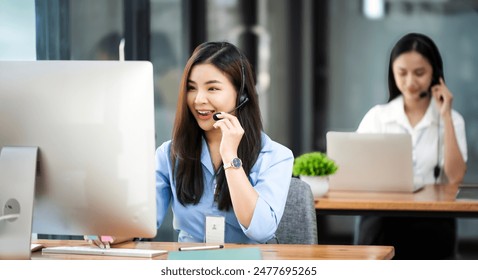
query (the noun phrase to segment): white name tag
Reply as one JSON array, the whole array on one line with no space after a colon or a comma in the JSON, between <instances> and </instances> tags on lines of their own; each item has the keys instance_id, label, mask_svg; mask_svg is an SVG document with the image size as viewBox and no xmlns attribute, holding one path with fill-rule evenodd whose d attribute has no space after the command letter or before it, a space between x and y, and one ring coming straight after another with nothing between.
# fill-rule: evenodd
<instances>
[{"instance_id":1,"label":"white name tag","mask_svg":"<svg viewBox=\"0 0 478 280\"><path fill-rule=\"evenodd\" d=\"M205 242L208 243L224 243L225 229L225 218L222 216L206 216L205 235Z\"/></svg>"}]
</instances>

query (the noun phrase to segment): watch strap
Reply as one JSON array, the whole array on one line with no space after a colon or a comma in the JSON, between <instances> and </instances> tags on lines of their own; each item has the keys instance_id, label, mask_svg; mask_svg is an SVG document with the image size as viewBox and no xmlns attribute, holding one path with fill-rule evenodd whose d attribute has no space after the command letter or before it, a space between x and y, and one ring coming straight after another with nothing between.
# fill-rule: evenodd
<instances>
[{"instance_id":1,"label":"watch strap","mask_svg":"<svg viewBox=\"0 0 478 280\"><path fill-rule=\"evenodd\" d=\"M224 170L226 170L230 168L238 169L238 168L242 167L242 161L238 158L233 158L230 162L223 165Z\"/></svg>"}]
</instances>

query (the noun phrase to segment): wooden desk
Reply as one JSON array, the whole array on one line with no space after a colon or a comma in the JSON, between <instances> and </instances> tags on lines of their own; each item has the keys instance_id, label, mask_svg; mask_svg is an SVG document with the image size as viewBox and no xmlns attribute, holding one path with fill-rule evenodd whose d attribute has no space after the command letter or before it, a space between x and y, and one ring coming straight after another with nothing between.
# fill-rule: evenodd
<instances>
[{"instance_id":1,"label":"wooden desk","mask_svg":"<svg viewBox=\"0 0 478 280\"><path fill-rule=\"evenodd\" d=\"M392 259L394 255L394 248L391 246L365 246L343 245L299 245L277 244L245 245L233 244L225 244L225 248L233 248L256 247L261 248L263 259L268 260L359 260L370 259L374 260L383 259ZM202 246L203 244L168 242L129 242L117 245L115 247L130 248L159 249L173 251L177 251L180 246ZM42 255L41 251L32 253L32 259L44 259L42 260L60 259L126 259L122 257L112 257L81 255L62 255L56 254ZM58 246L78 246L83 245L88 246L87 242L80 240L35 240L34 243L40 243L47 247ZM155 259L167 259L167 254L156 257ZM139 258L130 258L133 259L141 259Z\"/></svg>"},{"instance_id":2,"label":"wooden desk","mask_svg":"<svg viewBox=\"0 0 478 280\"><path fill-rule=\"evenodd\" d=\"M463 217L478 217L478 200L455 200L458 185L427 185L422 189L414 193L365 192L333 191L329 191L326 196L315 200L315 206L318 215L393 215L416 216Z\"/></svg>"}]
</instances>

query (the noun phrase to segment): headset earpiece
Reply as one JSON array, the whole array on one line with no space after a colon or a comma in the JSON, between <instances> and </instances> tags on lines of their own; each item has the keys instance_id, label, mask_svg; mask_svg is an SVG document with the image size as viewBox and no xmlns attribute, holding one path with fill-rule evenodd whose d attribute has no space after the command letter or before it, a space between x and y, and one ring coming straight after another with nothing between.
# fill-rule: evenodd
<instances>
[{"instance_id":1,"label":"headset earpiece","mask_svg":"<svg viewBox=\"0 0 478 280\"><path fill-rule=\"evenodd\" d=\"M241 69L241 83L239 91L240 96L239 98L239 102L235 110L239 109L241 107L249 100L248 97L247 92L245 88L245 73L244 58L242 54L238 48L236 47L235 47L240 57Z\"/></svg>"},{"instance_id":2,"label":"headset earpiece","mask_svg":"<svg viewBox=\"0 0 478 280\"><path fill-rule=\"evenodd\" d=\"M241 69L241 83L240 88L238 92L239 96L239 102L237 106L231 111L228 113L232 113L245 105L249 99L248 96L247 91L245 88L245 70L243 57L241 53L238 48L234 46L240 57ZM221 113L215 113L212 118L216 121L220 120L218 116Z\"/></svg>"},{"instance_id":3,"label":"headset earpiece","mask_svg":"<svg viewBox=\"0 0 478 280\"><path fill-rule=\"evenodd\" d=\"M238 106L240 106L240 104L244 103L248 101L248 99L247 95L245 91L244 90L240 97L239 101L239 105Z\"/></svg>"}]
</instances>

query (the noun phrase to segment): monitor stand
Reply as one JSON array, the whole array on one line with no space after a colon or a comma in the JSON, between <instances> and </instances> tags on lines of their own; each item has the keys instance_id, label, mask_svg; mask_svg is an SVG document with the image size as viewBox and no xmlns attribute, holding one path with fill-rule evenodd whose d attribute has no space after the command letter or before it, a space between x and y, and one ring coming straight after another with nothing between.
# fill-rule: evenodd
<instances>
[{"instance_id":1,"label":"monitor stand","mask_svg":"<svg viewBox=\"0 0 478 280\"><path fill-rule=\"evenodd\" d=\"M0 259L31 259L31 237L34 195L38 147L2 147L0 154Z\"/></svg>"}]
</instances>

